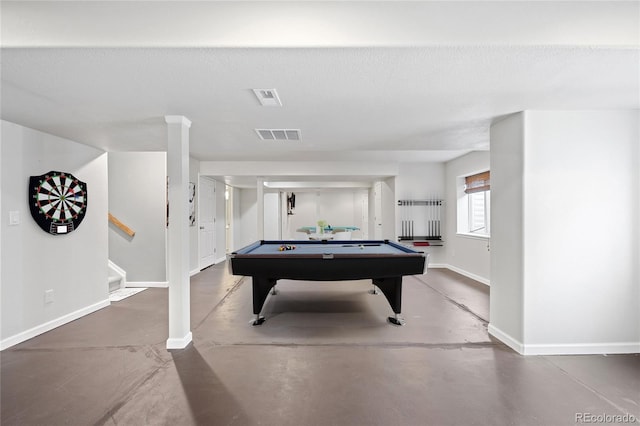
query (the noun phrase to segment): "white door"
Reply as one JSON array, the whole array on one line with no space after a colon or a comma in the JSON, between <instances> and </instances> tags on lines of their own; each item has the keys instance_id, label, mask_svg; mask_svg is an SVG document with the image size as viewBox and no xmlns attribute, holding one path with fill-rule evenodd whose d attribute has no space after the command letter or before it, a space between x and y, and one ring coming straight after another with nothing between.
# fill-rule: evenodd
<instances>
[{"instance_id":1,"label":"white door","mask_svg":"<svg viewBox=\"0 0 640 426\"><path fill-rule=\"evenodd\" d=\"M215 181L201 176L199 179L199 262L199 268L203 269L215 263L215 213L216 209L215 190Z\"/></svg>"},{"instance_id":2,"label":"white door","mask_svg":"<svg viewBox=\"0 0 640 426\"><path fill-rule=\"evenodd\" d=\"M368 191L363 190L356 192L354 205L356 206L355 225L360 228L360 234L356 233L360 238L365 239L369 239L369 212L368 195ZM359 211L357 210L359 205Z\"/></svg>"},{"instance_id":3,"label":"white door","mask_svg":"<svg viewBox=\"0 0 640 426\"><path fill-rule=\"evenodd\" d=\"M234 198L233 189L231 186L225 185L225 239L226 253L228 254L232 252L234 248L233 239L233 196Z\"/></svg>"},{"instance_id":4,"label":"white door","mask_svg":"<svg viewBox=\"0 0 640 426\"><path fill-rule=\"evenodd\" d=\"M382 213L382 182L375 182L374 187L374 239L378 240L382 239L383 232Z\"/></svg>"}]
</instances>

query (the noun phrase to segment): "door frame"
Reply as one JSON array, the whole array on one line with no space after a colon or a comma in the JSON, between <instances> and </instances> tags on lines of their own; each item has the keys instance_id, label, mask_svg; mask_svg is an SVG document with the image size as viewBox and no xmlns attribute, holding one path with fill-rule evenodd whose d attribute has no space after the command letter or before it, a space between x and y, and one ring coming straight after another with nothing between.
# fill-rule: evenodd
<instances>
[{"instance_id":1,"label":"door frame","mask_svg":"<svg viewBox=\"0 0 640 426\"><path fill-rule=\"evenodd\" d=\"M216 233L216 205L217 201L216 196L216 181L208 176L198 174L198 183L197 190L198 188L197 219L197 223L198 229L197 236L197 250L198 254L197 258L198 270L204 269L215 264L216 260L217 246L216 242L217 238ZM203 217L202 213L203 209L202 196L203 191L201 183L204 179L212 183L214 188L213 204L212 208L213 220L213 250L214 248L213 261L207 265L202 265L201 240L201 235L202 227L201 222Z\"/></svg>"}]
</instances>

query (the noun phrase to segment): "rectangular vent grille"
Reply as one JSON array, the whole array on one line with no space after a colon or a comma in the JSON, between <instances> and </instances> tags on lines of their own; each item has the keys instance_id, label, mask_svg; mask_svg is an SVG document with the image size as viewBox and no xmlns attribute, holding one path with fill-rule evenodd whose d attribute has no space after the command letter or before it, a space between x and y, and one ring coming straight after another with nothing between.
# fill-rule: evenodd
<instances>
[{"instance_id":1,"label":"rectangular vent grille","mask_svg":"<svg viewBox=\"0 0 640 426\"><path fill-rule=\"evenodd\" d=\"M262 106L273 106L278 107L282 106L280 99L275 89L252 89L256 97Z\"/></svg>"},{"instance_id":2,"label":"rectangular vent grille","mask_svg":"<svg viewBox=\"0 0 640 426\"><path fill-rule=\"evenodd\" d=\"M257 133L262 140L292 140L296 141L301 139L300 129L255 129Z\"/></svg>"}]
</instances>

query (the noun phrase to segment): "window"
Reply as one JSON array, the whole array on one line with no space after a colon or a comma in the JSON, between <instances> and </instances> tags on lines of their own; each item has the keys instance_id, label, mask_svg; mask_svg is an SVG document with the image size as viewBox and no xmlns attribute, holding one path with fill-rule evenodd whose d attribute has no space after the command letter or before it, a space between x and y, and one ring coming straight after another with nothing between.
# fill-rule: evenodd
<instances>
[{"instance_id":1,"label":"window","mask_svg":"<svg viewBox=\"0 0 640 426\"><path fill-rule=\"evenodd\" d=\"M490 201L490 190L468 194L468 232L472 234L490 234L490 217L489 213Z\"/></svg>"},{"instance_id":2,"label":"window","mask_svg":"<svg viewBox=\"0 0 640 426\"><path fill-rule=\"evenodd\" d=\"M458 205L458 233L486 237L490 236L490 171L484 172L464 177L460 179L460 187Z\"/></svg>"}]
</instances>

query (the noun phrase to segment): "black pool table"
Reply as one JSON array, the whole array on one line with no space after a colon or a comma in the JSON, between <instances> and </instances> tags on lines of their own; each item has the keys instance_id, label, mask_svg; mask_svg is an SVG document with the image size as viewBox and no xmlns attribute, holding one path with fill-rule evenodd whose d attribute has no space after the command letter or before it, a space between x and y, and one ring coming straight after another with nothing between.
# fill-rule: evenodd
<instances>
[{"instance_id":1,"label":"black pool table","mask_svg":"<svg viewBox=\"0 0 640 426\"><path fill-rule=\"evenodd\" d=\"M262 324L264 319L260 314L269 292L276 284L278 279L321 281L330 281L372 279L374 285L380 289L387 299L396 315L388 320L397 325L403 325L401 317L402 277L406 275L424 274L427 265L425 254L386 240L313 241L307 240L266 241L261 240L232 253L229 258L232 275L252 276L254 325Z\"/></svg>"}]
</instances>

